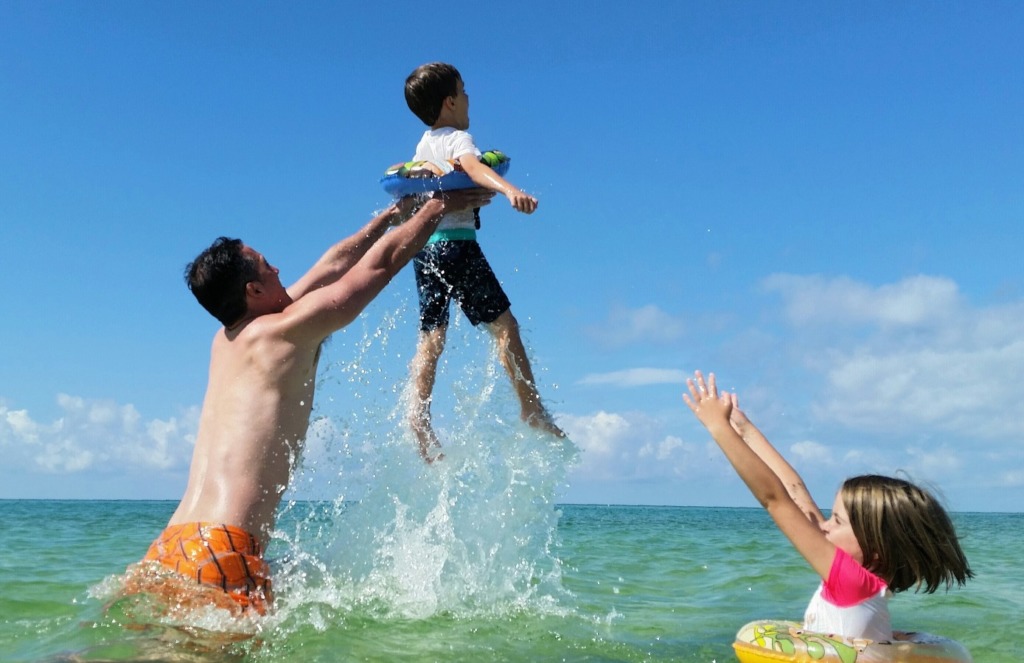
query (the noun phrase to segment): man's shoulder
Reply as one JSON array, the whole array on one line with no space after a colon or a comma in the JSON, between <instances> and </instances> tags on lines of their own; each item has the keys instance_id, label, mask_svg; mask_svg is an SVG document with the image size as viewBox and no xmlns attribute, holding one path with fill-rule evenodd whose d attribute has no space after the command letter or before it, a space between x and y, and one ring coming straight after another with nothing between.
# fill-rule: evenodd
<instances>
[{"instance_id":1,"label":"man's shoulder","mask_svg":"<svg viewBox=\"0 0 1024 663\"><path fill-rule=\"evenodd\" d=\"M283 311L263 314L249 322L238 334L235 340L240 341L242 345L283 343L294 344L293 332L303 327L306 323L306 317L303 313L303 306L297 306L301 299L292 303Z\"/></svg>"}]
</instances>

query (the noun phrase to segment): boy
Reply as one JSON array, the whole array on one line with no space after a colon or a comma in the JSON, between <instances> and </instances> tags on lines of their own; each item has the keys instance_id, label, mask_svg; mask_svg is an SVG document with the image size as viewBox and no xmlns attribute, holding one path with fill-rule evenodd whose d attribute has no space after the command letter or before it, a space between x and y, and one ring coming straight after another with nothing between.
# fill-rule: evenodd
<instances>
[{"instance_id":1,"label":"boy","mask_svg":"<svg viewBox=\"0 0 1024 663\"><path fill-rule=\"evenodd\" d=\"M441 447L431 427L430 405L438 361L444 348L450 299L454 298L474 326L483 323L495 338L499 359L509 375L521 406L521 419L531 426L561 437L566 436L553 422L541 402L515 317L511 313L509 301L476 241L477 211L465 211L446 214L423 250L413 259L420 307L420 335L416 355L412 363L415 392L409 419L423 457L428 462L441 458L443 454L432 455L431 448ZM456 161L477 186L505 195L516 210L530 215L537 207L538 201L511 184L478 159L481 154L469 132L469 99L459 72L450 64L430 63L419 67L406 79L405 96L409 109L429 127L419 142L413 160L428 160L443 166L450 160Z\"/></svg>"}]
</instances>

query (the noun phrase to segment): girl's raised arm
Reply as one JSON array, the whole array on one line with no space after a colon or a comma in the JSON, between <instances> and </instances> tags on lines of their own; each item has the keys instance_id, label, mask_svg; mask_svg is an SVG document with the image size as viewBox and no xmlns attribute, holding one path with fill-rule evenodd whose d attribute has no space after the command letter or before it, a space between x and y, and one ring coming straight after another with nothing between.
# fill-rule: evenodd
<instances>
[{"instance_id":1,"label":"girl's raised arm","mask_svg":"<svg viewBox=\"0 0 1024 663\"><path fill-rule=\"evenodd\" d=\"M698 370L694 379L687 379L689 394L684 393L683 399L712 436L738 474L758 501L767 511L782 532L823 579L828 578L836 548L826 537L817 524L808 518L790 495L777 474L740 436L730 422L734 402L728 394L719 396L714 374L710 373L707 382Z\"/></svg>"},{"instance_id":2,"label":"girl's raised arm","mask_svg":"<svg viewBox=\"0 0 1024 663\"><path fill-rule=\"evenodd\" d=\"M730 423L743 440L769 467L780 480L793 500L809 520L818 524L823 523L825 518L811 496L799 474L774 447L758 428L754 425L739 407L737 394L727 394L731 401Z\"/></svg>"}]
</instances>

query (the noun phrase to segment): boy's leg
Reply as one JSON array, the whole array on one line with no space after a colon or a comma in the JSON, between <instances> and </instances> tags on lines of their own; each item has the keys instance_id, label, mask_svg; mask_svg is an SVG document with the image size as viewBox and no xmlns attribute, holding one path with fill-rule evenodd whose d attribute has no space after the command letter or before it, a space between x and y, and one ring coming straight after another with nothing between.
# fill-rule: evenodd
<instances>
[{"instance_id":1,"label":"boy's leg","mask_svg":"<svg viewBox=\"0 0 1024 663\"><path fill-rule=\"evenodd\" d=\"M565 437L564 432L554 424L542 403L536 385L532 369L521 336L518 323L510 309L506 309L497 319L486 325L496 340L499 359L509 375L521 406L521 419L529 425L560 437Z\"/></svg>"},{"instance_id":2,"label":"boy's leg","mask_svg":"<svg viewBox=\"0 0 1024 663\"><path fill-rule=\"evenodd\" d=\"M409 423L417 439L420 453L428 463L443 457L439 452L436 456L431 456L431 449L441 446L432 428L430 410L432 393L436 378L437 365L444 348L446 337L446 327L442 326L420 333L416 354L412 362L412 369L414 385L413 401L409 415Z\"/></svg>"},{"instance_id":3,"label":"boy's leg","mask_svg":"<svg viewBox=\"0 0 1024 663\"><path fill-rule=\"evenodd\" d=\"M452 248L447 241L426 246L414 259L414 270L418 293L420 314L420 331L415 355L411 363L413 387L409 413L409 423L417 440L419 452L428 463L444 457L435 450L441 446L431 426L430 407L438 363L445 344L451 286L443 275ZM432 456L432 448L436 454Z\"/></svg>"}]
</instances>

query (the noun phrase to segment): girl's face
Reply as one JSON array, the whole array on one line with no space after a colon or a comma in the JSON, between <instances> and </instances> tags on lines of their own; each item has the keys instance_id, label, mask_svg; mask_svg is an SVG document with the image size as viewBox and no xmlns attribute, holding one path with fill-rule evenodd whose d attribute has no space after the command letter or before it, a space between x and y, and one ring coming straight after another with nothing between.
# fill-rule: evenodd
<instances>
[{"instance_id":1,"label":"girl's face","mask_svg":"<svg viewBox=\"0 0 1024 663\"><path fill-rule=\"evenodd\" d=\"M848 515L841 497L841 493L837 493L831 513L831 517L821 525L821 529L832 544L848 553L853 559L862 565L864 564L863 553L850 524Z\"/></svg>"}]
</instances>

